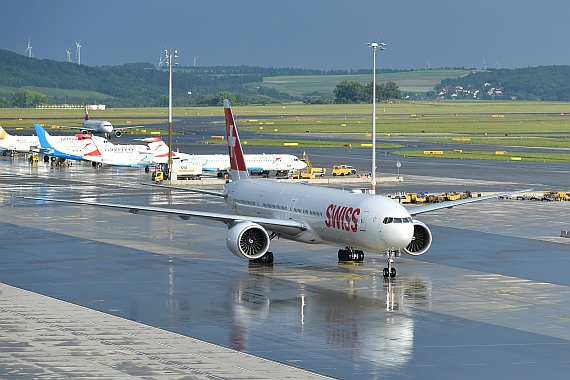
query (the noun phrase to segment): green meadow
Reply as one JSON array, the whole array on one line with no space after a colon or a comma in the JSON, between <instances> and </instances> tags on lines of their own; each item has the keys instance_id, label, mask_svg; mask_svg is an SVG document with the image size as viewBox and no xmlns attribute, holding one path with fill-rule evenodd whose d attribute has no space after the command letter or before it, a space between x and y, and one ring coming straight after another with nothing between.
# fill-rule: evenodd
<instances>
[{"instance_id":1,"label":"green meadow","mask_svg":"<svg viewBox=\"0 0 570 380\"><path fill-rule=\"evenodd\" d=\"M398 143L389 141L405 137L446 144L471 144L476 152L476 146L482 144L497 146L498 150L510 146L531 147L570 148L570 102L496 102L474 101L435 101L431 102L394 102L377 104L376 128L378 137L385 148L396 147ZM234 114L241 130L256 132L260 137L248 140L248 144L265 145L280 145L286 142L296 142L308 147L369 147L360 145L370 142L372 129L372 104L334 105L311 105L295 103L266 106L233 106ZM49 126L78 126L82 123L83 109L0 109L0 125L9 130L19 128L33 129L34 122ZM111 108L103 111L90 111L91 118L109 120L116 126L139 125L161 123L167 127L167 108ZM223 120L223 107L189 107L173 109L173 118L192 116L211 116ZM493 159L484 154L478 155L476 159ZM134 133L150 133L147 128ZM466 154L459 157L450 154L450 158L466 158ZM343 141L342 135L350 136L350 140ZM340 141L330 141L331 134ZM300 133L303 138L296 140ZM568 160L564 154L561 159Z\"/></svg>"}]
</instances>

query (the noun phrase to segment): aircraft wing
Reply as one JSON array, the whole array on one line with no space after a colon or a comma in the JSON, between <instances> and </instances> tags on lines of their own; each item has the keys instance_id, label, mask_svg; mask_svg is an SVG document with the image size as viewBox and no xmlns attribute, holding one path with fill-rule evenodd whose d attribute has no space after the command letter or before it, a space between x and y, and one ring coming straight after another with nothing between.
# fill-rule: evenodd
<instances>
[{"instance_id":1,"label":"aircraft wing","mask_svg":"<svg viewBox=\"0 0 570 380\"><path fill-rule=\"evenodd\" d=\"M122 127L113 127L114 130L121 130L121 131L125 129L143 128L145 127L141 125L140 125L136 126L132 126Z\"/></svg>"},{"instance_id":2,"label":"aircraft wing","mask_svg":"<svg viewBox=\"0 0 570 380\"><path fill-rule=\"evenodd\" d=\"M166 185L156 184L141 183L142 185L154 187L158 187L177 190L191 192L204 194L223 197L226 198L227 196L226 192L220 191L203 189L183 187L177 186Z\"/></svg>"},{"instance_id":3,"label":"aircraft wing","mask_svg":"<svg viewBox=\"0 0 570 380\"><path fill-rule=\"evenodd\" d=\"M21 197L25 199L31 199L41 201L94 206L128 210L130 213L137 214L142 211L145 212L171 215L175 215L184 220L190 219L192 217L202 218L222 222L228 224L237 223L243 221L249 221L260 225L267 229L272 231L294 235L308 229L307 225L299 221L263 218L211 212L206 212L178 209L159 207L118 204L99 202L95 202L36 197Z\"/></svg>"},{"instance_id":4,"label":"aircraft wing","mask_svg":"<svg viewBox=\"0 0 570 380\"><path fill-rule=\"evenodd\" d=\"M407 210L411 216L446 208L452 208L461 205L493 198L503 197L524 192L532 191L534 189L530 189L520 190L502 193L499 193L485 196L470 198L463 199L455 201L450 201L439 203L435 203L418 206L408 207Z\"/></svg>"}]
</instances>

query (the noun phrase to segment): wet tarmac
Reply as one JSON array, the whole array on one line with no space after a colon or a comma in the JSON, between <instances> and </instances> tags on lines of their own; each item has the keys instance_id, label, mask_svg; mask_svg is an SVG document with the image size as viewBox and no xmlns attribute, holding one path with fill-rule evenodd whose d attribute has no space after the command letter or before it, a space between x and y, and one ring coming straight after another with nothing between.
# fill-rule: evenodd
<instances>
[{"instance_id":1,"label":"wet tarmac","mask_svg":"<svg viewBox=\"0 0 570 380\"><path fill-rule=\"evenodd\" d=\"M158 205L206 210L226 210L219 199L141 186L140 182L149 182L149 175L138 169L95 168L79 163L61 169L42 164L31 167L21 158L0 157L0 283L39 294L172 333L193 338L319 374L344 379L408 378L469 379L496 377L559 379L570 371L570 238L559 237L561 230L570 230L570 202L488 201L418 216L431 228L435 240L429 252L417 258L403 257L397 260L398 278L387 282L382 276L384 257L368 252L363 265L340 264L336 261L338 247L306 245L279 239L271 242L276 258L272 266L254 266L232 255L225 246L225 225L197 219L184 221L174 217L139 215L113 210L28 201L17 196L46 196L86 200ZM570 165L560 164L426 160L379 156L379 171L389 176L396 172L395 161L400 160L404 182L380 184L378 192L386 194L396 191L506 191L534 186L538 189L570 190ZM126 378L296 378L285 371L275 374L261 365L246 372L196 372L195 364L177 365L179 359L142 354L146 361L163 363L161 368L139 366L123 351L126 360L111 373ZM14 331L1 339L0 378L28 378L33 365L35 378L55 376L58 372L48 364L41 350L26 351L21 347L37 345L43 336ZM339 160L339 155L363 172L370 163L363 150L314 150L309 153L312 161L326 167ZM11 289L5 288L0 296L0 324L4 330L24 315L15 311L4 296ZM113 351L103 342L101 347L75 355L105 357ZM180 150L209 149L202 144L180 143ZM72 377L90 377L77 368L60 372ZM78 328L77 335L97 336ZM45 350L61 350L62 342ZM121 334L122 324L116 324L116 335ZM49 321L57 325L64 316ZM183 345L182 351L194 349Z\"/></svg>"}]
</instances>

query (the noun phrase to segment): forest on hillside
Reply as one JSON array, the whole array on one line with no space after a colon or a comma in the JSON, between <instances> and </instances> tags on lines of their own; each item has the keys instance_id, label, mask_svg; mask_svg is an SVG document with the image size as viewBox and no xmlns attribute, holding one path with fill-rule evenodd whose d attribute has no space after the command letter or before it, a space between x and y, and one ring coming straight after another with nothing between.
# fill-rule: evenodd
<instances>
[{"instance_id":1,"label":"forest on hillside","mask_svg":"<svg viewBox=\"0 0 570 380\"><path fill-rule=\"evenodd\" d=\"M95 104L100 103L112 107L133 107L166 106L168 102L168 71L166 67L158 68L148 63L131 63L123 65L94 67L52 60L31 58L9 51L0 49L0 107L34 107L40 104L80 104L84 101ZM372 73L372 70L332 70L326 71L291 68L268 68L245 66L177 67L173 69L173 102L175 106L204 105L219 105L224 98L229 98L236 104L264 104L296 101L316 103L323 102L366 102L366 86L356 90L354 99L347 96L347 89L354 90L355 84L339 83L335 91L321 97L293 95L264 85L263 78L278 76L352 75ZM474 99L570 101L570 88L569 84L570 66L546 66L524 69L507 69L480 71L473 69L470 75L443 80L434 90L422 95L422 99ZM380 74L411 71L383 69L376 71ZM390 88L389 98L394 98L394 94L400 95L398 88Z\"/></svg>"}]
</instances>

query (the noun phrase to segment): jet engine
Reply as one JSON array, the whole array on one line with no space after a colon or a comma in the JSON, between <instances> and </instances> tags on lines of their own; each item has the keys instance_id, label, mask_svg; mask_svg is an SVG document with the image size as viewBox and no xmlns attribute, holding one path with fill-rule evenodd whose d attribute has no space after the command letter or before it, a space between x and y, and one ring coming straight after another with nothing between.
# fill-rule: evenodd
<instances>
[{"instance_id":1,"label":"jet engine","mask_svg":"<svg viewBox=\"0 0 570 380\"><path fill-rule=\"evenodd\" d=\"M432 235L428 227L423 223L414 219L413 223L414 227L414 234L411 242L404 249L404 253L414 256L418 256L423 254L430 248L432 241Z\"/></svg>"},{"instance_id":2,"label":"jet engine","mask_svg":"<svg viewBox=\"0 0 570 380\"><path fill-rule=\"evenodd\" d=\"M87 134L90 132L84 129L83 129L79 131L81 132L79 133L83 134Z\"/></svg>"},{"instance_id":3,"label":"jet engine","mask_svg":"<svg viewBox=\"0 0 570 380\"><path fill-rule=\"evenodd\" d=\"M270 243L270 238L266 230L261 226L252 222L241 222L232 226L228 231L226 242L228 249L235 255L241 258L252 260L260 258L268 251Z\"/></svg>"},{"instance_id":4,"label":"jet engine","mask_svg":"<svg viewBox=\"0 0 570 380\"><path fill-rule=\"evenodd\" d=\"M115 129L114 134L117 138L122 136L122 132L120 130L116 130Z\"/></svg>"}]
</instances>

